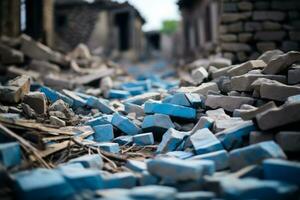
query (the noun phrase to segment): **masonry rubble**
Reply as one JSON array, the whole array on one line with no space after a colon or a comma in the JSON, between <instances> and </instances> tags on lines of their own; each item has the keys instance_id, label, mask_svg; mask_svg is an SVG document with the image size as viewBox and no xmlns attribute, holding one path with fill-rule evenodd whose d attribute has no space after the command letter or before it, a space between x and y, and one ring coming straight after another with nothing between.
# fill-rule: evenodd
<instances>
[{"instance_id":1,"label":"masonry rubble","mask_svg":"<svg viewBox=\"0 0 300 200\"><path fill-rule=\"evenodd\" d=\"M56 52L24 35L19 39L20 45L0 47L2 69L8 73L1 78L0 96L0 198L33 199L60 199L64 198L107 199L170 199L298 199L300 186L299 144L300 140L300 87L297 75L300 56L299 52L292 51L284 54L278 50L268 51L255 60L250 60L233 66L230 60L223 58L200 59L180 69L185 71L185 76L177 76L175 69L160 64L160 69L154 64L145 69L136 67L132 70L99 57L93 56L85 46L81 45L67 55ZM231 15L225 16L228 23L249 17L246 12L244 15ZM239 9L246 10L252 9L252 4L244 3L239 4ZM255 13L256 20L269 17L262 13ZM266 28L276 24L265 23ZM45 76L43 69L52 74ZM281 16L276 12L276 19Z\"/></svg>"}]
</instances>

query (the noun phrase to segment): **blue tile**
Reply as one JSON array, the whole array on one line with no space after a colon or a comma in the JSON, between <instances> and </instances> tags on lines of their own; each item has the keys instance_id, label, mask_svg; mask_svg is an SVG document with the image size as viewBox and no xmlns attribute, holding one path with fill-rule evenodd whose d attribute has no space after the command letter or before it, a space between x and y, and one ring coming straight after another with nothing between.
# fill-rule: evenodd
<instances>
[{"instance_id":1,"label":"blue tile","mask_svg":"<svg viewBox=\"0 0 300 200\"><path fill-rule=\"evenodd\" d=\"M287 159L286 158L286 156L282 150L279 145L272 141L266 141L268 142L263 142L252 145L238 149L234 150L229 153L229 161L231 170L234 171L238 170L249 165L260 164L261 164L264 159L273 158Z\"/></svg>"},{"instance_id":2,"label":"blue tile","mask_svg":"<svg viewBox=\"0 0 300 200\"><path fill-rule=\"evenodd\" d=\"M190 140L197 155L202 154L203 154L221 150L223 150L223 147L219 140L216 137L209 129L205 128L204 128L195 132L190 138Z\"/></svg>"},{"instance_id":3,"label":"blue tile","mask_svg":"<svg viewBox=\"0 0 300 200\"><path fill-rule=\"evenodd\" d=\"M289 183L294 184L300 186L300 164L299 162L295 162L283 160L275 159L268 159L263 161L263 164L264 178L270 180L275 180Z\"/></svg>"},{"instance_id":4,"label":"blue tile","mask_svg":"<svg viewBox=\"0 0 300 200\"><path fill-rule=\"evenodd\" d=\"M131 160L127 160L127 164L126 162L125 167L126 167L131 170L135 172L139 172L140 173L146 170L147 166L146 168L146 163L143 161Z\"/></svg>"},{"instance_id":5,"label":"blue tile","mask_svg":"<svg viewBox=\"0 0 300 200\"><path fill-rule=\"evenodd\" d=\"M249 135L251 131L255 131L257 129L256 128L252 121L247 121L247 122L237 125L231 128L226 129L216 134L217 138L221 141L225 149L230 150L242 147L244 143L245 138L249 138Z\"/></svg>"},{"instance_id":6,"label":"blue tile","mask_svg":"<svg viewBox=\"0 0 300 200\"><path fill-rule=\"evenodd\" d=\"M104 125L111 124L113 116L114 115L104 115L88 120L86 123L86 125L92 126L92 127L100 125Z\"/></svg>"},{"instance_id":7,"label":"blue tile","mask_svg":"<svg viewBox=\"0 0 300 200\"><path fill-rule=\"evenodd\" d=\"M94 131L95 131L93 135L94 137L94 141L99 142L108 142L113 140L114 136L113 130L113 126L111 124L107 124L105 125L98 125L93 127Z\"/></svg>"},{"instance_id":8,"label":"blue tile","mask_svg":"<svg viewBox=\"0 0 300 200\"><path fill-rule=\"evenodd\" d=\"M118 188L132 188L136 186L137 184L137 179L134 175L134 174L127 172L122 172L118 173L109 175L102 176L104 183L104 187L105 189Z\"/></svg>"},{"instance_id":9,"label":"blue tile","mask_svg":"<svg viewBox=\"0 0 300 200\"><path fill-rule=\"evenodd\" d=\"M152 115L149 115L145 116L145 117L142 124L142 128L144 132L153 132L156 139L156 134L162 134L166 132L169 128L175 128L175 126L168 115L160 114L156 114Z\"/></svg>"},{"instance_id":10,"label":"blue tile","mask_svg":"<svg viewBox=\"0 0 300 200\"><path fill-rule=\"evenodd\" d=\"M150 174L148 171L143 171L141 174L141 176L139 180L139 182L141 186L152 185L157 185L159 182L159 178Z\"/></svg>"},{"instance_id":11,"label":"blue tile","mask_svg":"<svg viewBox=\"0 0 300 200\"><path fill-rule=\"evenodd\" d=\"M150 80L147 80L143 81L139 81L124 83L121 85L121 88L125 89L130 88L143 87L141 88L145 91L149 91L150 90L152 86L151 87L151 82Z\"/></svg>"},{"instance_id":12,"label":"blue tile","mask_svg":"<svg viewBox=\"0 0 300 200\"><path fill-rule=\"evenodd\" d=\"M160 144L158 145L156 153L165 153L171 151L175 151L180 144L184 142L185 139L188 135L184 132L180 132L172 128L170 128L163 136L163 138Z\"/></svg>"},{"instance_id":13,"label":"blue tile","mask_svg":"<svg viewBox=\"0 0 300 200\"><path fill-rule=\"evenodd\" d=\"M193 191L189 192L183 192L177 193L176 198L176 200L212 200L216 198L216 194L212 192L206 191Z\"/></svg>"},{"instance_id":14,"label":"blue tile","mask_svg":"<svg viewBox=\"0 0 300 200\"><path fill-rule=\"evenodd\" d=\"M1 164L5 167L12 167L20 164L21 162L21 152L19 144L16 142L12 142L8 143L4 143L0 144L0 164Z\"/></svg>"},{"instance_id":15,"label":"blue tile","mask_svg":"<svg viewBox=\"0 0 300 200\"><path fill-rule=\"evenodd\" d=\"M133 188L130 193L130 197L137 200L175 200L175 196L177 192L177 190L171 187L164 186L160 186L150 185L148 186L144 186Z\"/></svg>"},{"instance_id":16,"label":"blue tile","mask_svg":"<svg viewBox=\"0 0 300 200\"><path fill-rule=\"evenodd\" d=\"M127 91L123 90L119 90L111 89L110 91L109 89L108 96L109 98L114 99L125 99L129 97L130 97L130 93Z\"/></svg>"},{"instance_id":17,"label":"blue tile","mask_svg":"<svg viewBox=\"0 0 300 200\"><path fill-rule=\"evenodd\" d=\"M165 154L167 155L181 159L186 159L191 157L194 156L194 153L190 152L182 151L172 151Z\"/></svg>"},{"instance_id":18,"label":"blue tile","mask_svg":"<svg viewBox=\"0 0 300 200\"><path fill-rule=\"evenodd\" d=\"M123 136L121 136L114 138L113 142L115 142L119 144L120 145L131 145L133 142L133 136L127 135Z\"/></svg>"},{"instance_id":19,"label":"blue tile","mask_svg":"<svg viewBox=\"0 0 300 200\"><path fill-rule=\"evenodd\" d=\"M114 111L110 106L108 103L101 99L95 97L92 97L88 98L86 103L89 107L97 109L100 111L105 114L110 114L114 113Z\"/></svg>"},{"instance_id":20,"label":"blue tile","mask_svg":"<svg viewBox=\"0 0 300 200\"><path fill-rule=\"evenodd\" d=\"M74 194L75 192L73 189L58 172L54 170L40 169L34 169L30 171L19 172L13 175L13 178L15 182L16 192L17 198L26 200L39 199L64 199L68 198Z\"/></svg>"},{"instance_id":21,"label":"blue tile","mask_svg":"<svg viewBox=\"0 0 300 200\"><path fill-rule=\"evenodd\" d=\"M119 153L120 149L119 145L118 143L114 143L104 142L106 143L101 143L93 144L93 146L98 147L102 150L110 153L115 153L115 154Z\"/></svg>"},{"instance_id":22,"label":"blue tile","mask_svg":"<svg viewBox=\"0 0 300 200\"><path fill-rule=\"evenodd\" d=\"M191 105L191 104L184 93L176 93L178 94L174 94L168 103L176 105L178 105L190 107Z\"/></svg>"},{"instance_id":23,"label":"blue tile","mask_svg":"<svg viewBox=\"0 0 300 200\"><path fill-rule=\"evenodd\" d=\"M130 120L128 118L121 115L117 113L116 112L113 116L112 120L112 124L116 127L123 132L128 135L135 135L141 132L141 129Z\"/></svg>"},{"instance_id":24,"label":"blue tile","mask_svg":"<svg viewBox=\"0 0 300 200\"><path fill-rule=\"evenodd\" d=\"M203 102L204 97L203 97L198 94L194 93L186 93L185 95L188 100L190 103L192 107L197 108L203 108L204 106L204 100Z\"/></svg>"},{"instance_id":25,"label":"blue tile","mask_svg":"<svg viewBox=\"0 0 300 200\"><path fill-rule=\"evenodd\" d=\"M182 106L166 103L162 103L155 101L150 101L150 100L145 103L144 108L145 113L149 114L153 113L157 113L164 114L175 117L183 118L188 119L195 119L196 117L196 110L192 108Z\"/></svg>"},{"instance_id":26,"label":"blue tile","mask_svg":"<svg viewBox=\"0 0 300 200\"><path fill-rule=\"evenodd\" d=\"M135 144L143 146L148 145L152 145L154 144L154 140L153 133L142 133L144 134L140 134L133 136L133 140Z\"/></svg>"},{"instance_id":27,"label":"blue tile","mask_svg":"<svg viewBox=\"0 0 300 200\"><path fill-rule=\"evenodd\" d=\"M40 92L42 92L46 95L47 99L49 99L50 102L53 103L60 99L67 103L71 108L73 105L73 100L70 98L56 91L44 86L43 85L40 89Z\"/></svg>"},{"instance_id":28,"label":"blue tile","mask_svg":"<svg viewBox=\"0 0 300 200\"><path fill-rule=\"evenodd\" d=\"M92 154L94 155L84 155L70 160L69 163L81 163L85 168L102 169L103 167L103 161L101 157L97 154Z\"/></svg>"}]
</instances>

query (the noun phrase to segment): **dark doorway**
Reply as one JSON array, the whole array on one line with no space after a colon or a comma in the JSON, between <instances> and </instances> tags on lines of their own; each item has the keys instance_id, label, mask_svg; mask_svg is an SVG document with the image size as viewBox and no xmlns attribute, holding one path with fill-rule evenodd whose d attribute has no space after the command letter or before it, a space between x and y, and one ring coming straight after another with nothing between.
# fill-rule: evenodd
<instances>
[{"instance_id":1,"label":"dark doorway","mask_svg":"<svg viewBox=\"0 0 300 200\"><path fill-rule=\"evenodd\" d=\"M155 50L160 50L161 46L160 48L160 33L158 32L156 33L150 33L146 35L148 41L151 46L151 48L153 48Z\"/></svg>"},{"instance_id":2,"label":"dark doorway","mask_svg":"<svg viewBox=\"0 0 300 200\"><path fill-rule=\"evenodd\" d=\"M43 32L43 1L39 0L27 0L25 1L25 5L26 19L25 21L26 25L24 31L27 34L36 40L38 40L42 41L44 37Z\"/></svg>"},{"instance_id":3,"label":"dark doorway","mask_svg":"<svg viewBox=\"0 0 300 200\"><path fill-rule=\"evenodd\" d=\"M129 49L129 44L130 40L129 35L129 13L127 12L122 13L116 14L115 19L115 23L118 28L119 33L118 37L119 41L119 50L121 51L125 51Z\"/></svg>"}]
</instances>

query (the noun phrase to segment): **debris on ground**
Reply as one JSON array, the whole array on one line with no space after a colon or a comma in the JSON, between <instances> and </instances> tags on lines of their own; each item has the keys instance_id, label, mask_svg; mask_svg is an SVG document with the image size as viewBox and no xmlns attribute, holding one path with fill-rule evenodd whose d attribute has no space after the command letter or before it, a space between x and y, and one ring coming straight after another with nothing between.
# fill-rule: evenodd
<instances>
[{"instance_id":1,"label":"debris on ground","mask_svg":"<svg viewBox=\"0 0 300 200\"><path fill-rule=\"evenodd\" d=\"M7 199L148 199L175 200L192 199L299 199L300 180L300 85L299 66L300 52L291 52L279 54L276 50L264 53L260 58L273 57L269 60L264 59L252 60L232 66L229 60L222 58L201 59L178 68L173 68L163 61L147 64L147 67L126 67L92 55L86 46L80 45L67 55L55 51L23 34L14 47L1 43L0 49L5 57L1 58L1 71L5 71L5 75L1 76L0 99L0 198Z\"/></svg>"}]
</instances>

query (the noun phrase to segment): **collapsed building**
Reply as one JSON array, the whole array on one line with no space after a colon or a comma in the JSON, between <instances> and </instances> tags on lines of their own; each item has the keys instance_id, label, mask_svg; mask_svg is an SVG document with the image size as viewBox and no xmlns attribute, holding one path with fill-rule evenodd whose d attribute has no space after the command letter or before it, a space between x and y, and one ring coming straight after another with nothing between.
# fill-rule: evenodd
<instances>
[{"instance_id":1,"label":"collapsed building","mask_svg":"<svg viewBox=\"0 0 300 200\"><path fill-rule=\"evenodd\" d=\"M83 0L57 0L55 4L55 16L56 46L66 51L74 48L79 43L84 43L93 51L107 55L128 57L134 59L138 58L141 54L143 49L144 37L142 30L142 25L146 22L137 10L127 2L123 3L119 3L108 0L97 0L91 3Z\"/></svg>"}]
</instances>

